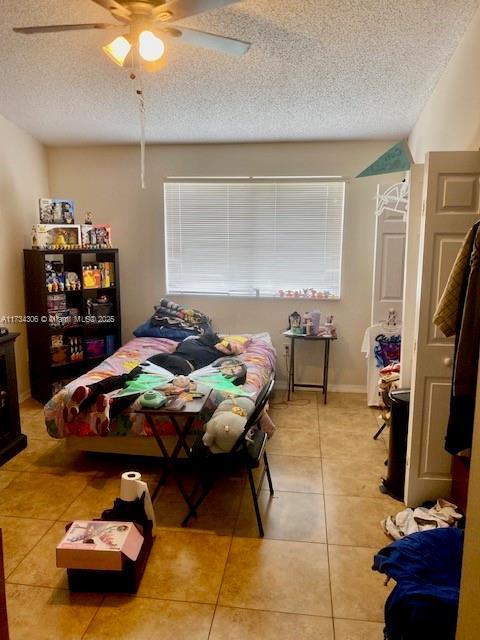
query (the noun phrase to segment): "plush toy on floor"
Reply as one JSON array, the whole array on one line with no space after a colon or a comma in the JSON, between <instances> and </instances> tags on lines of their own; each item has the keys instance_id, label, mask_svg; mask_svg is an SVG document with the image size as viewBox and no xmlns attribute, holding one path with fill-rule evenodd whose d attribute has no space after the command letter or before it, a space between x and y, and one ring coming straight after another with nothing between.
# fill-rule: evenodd
<instances>
[{"instance_id":1,"label":"plush toy on floor","mask_svg":"<svg viewBox=\"0 0 480 640\"><path fill-rule=\"evenodd\" d=\"M220 403L212 417L205 426L206 430L202 439L204 444L209 447L211 453L226 453L230 452L242 433L248 419L252 413L255 406L253 401L245 397L238 397L225 400Z\"/></svg>"}]
</instances>

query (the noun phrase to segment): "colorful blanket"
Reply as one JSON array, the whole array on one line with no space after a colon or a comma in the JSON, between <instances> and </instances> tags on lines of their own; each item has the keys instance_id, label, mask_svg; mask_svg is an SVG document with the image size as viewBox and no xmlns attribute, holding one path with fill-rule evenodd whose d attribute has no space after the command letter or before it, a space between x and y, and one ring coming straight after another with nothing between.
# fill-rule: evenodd
<instances>
[{"instance_id":1,"label":"colorful blanket","mask_svg":"<svg viewBox=\"0 0 480 640\"><path fill-rule=\"evenodd\" d=\"M135 338L127 343L98 366L71 382L52 398L46 405L44 411L48 434L55 438L64 438L70 435L90 437L99 437L95 428L94 408L80 413L74 422L66 423L63 418L63 409L75 389L82 385L88 385L111 376L126 373L130 371L155 353L174 353L178 342L160 338ZM253 339L244 353L237 357L245 363L247 370L246 384L241 387L250 398L255 399L275 369L276 353L266 333L261 339ZM111 421L109 437L124 436L152 436L151 430L143 415L135 412L139 405L138 400L116 418ZM202 415L195 426L199 428L207 421L219 403L227 397L225 393L218 391L213 391ZM174 429L168 420L159 418L158 426L165 435L174 434Z\"/></svg>"}]
</instances>

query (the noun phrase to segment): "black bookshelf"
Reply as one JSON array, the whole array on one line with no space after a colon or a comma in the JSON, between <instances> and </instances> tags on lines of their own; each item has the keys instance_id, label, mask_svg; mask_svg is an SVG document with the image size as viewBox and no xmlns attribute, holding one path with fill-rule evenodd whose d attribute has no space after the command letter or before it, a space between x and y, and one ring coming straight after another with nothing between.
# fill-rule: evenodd
<instances>
[{"instance_id":1,"label":"black bookshelf","mask_svg":"<svg viewBox=\"0 0 480 640\"><path fill-rule=\"evenodd\" d=\"M70 380L81 375L97 365L121 344L120 286L118 249L105 249L67 249L63 250L37 249L24 250L25 301L29 357L30 384L32 397L44 404L50 399L55 392ZM47 266L52 264L59 270L77 274L80 283L77 289L55 288L47 288ZM83 267L112 264L113 268L109 275L109 286L83 287ZM100 316L101 321L92 320L90 301L98 305L101 301L101 296L107 296L110 311L107 316ZM66 310L78 313L79 321L72 324L63 311L52 310L52 304L60 299L64 301ZM95 340L100 347L103 339L104 348L102 352L89 355L87 347ZM55 357L52 340L63 340L64 350L60 349L62 358Z\"/></svg>"}]
</instances>

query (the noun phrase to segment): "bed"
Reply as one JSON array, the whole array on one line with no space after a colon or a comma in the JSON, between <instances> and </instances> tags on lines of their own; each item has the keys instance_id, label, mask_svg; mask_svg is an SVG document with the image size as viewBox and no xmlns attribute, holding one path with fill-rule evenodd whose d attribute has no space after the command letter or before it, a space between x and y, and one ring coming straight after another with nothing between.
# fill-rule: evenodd
<instances>
[{"instance_id":1,"label":"bed","mask_svg":"<svg viewBox=\"0 0 480 640\"><path fill-rule=\"evenodd\" d=\"M173 353L177 346L177 342L163 338L142 337L132 339L99 365L68 384L47 403L44 410L47 430L50 436L57 439L65 439L67 448L80 450L141 455L161 455L145 416L135 412L139 406L138 399L110 423L110 430L107 436L100 437L95 428L95 415L93 409L82 411L74 422L64 422L63 408L74 390L81 385L88 385L110 376L126 373L155 353ZM245 364L247 369L246 383L241 388L254 400L275 370L276 354L269 335L265 333L250 336L244 353L238 356ZM199 431L225 396L221 392L213 391L203 413L195 423L193 434ZM166 420L156 426L166 438L167 447L177 441L170 421Z\"/></svg>"}]
</instances>

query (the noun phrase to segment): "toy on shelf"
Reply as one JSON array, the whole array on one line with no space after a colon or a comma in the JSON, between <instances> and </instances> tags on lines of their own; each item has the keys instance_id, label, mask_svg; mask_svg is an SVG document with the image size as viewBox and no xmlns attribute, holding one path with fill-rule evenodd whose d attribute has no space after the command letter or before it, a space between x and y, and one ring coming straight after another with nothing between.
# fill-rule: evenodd
<instances>
[{"instance_id":1,"label":"toy on shelf","mask_svg":"<svg viewBox=\"0 0 480 640\"><path fill-rule=\"evenodd\" d=\"M98 263L94 263L84 264L82 267L82 280L84 289L90 289L109 288L115 286L114 279L114 264L110 262L102 262Z\"/></svg>"},{"instance_id":2,"label":"toy on shelf","mask_svg":"<svg viewBox=\"0 0 480 640\"><path fill-rule=\"evenodd\" d=\"M68 339L70 347L70 361L73 362L80 361L84 359L84 354L83 349L82 338L79 336L69 336Z\"/></svg>"},{"instance_id":3,"label":"toy on shelf","mask_svg":"<svg viewBox=\"0 0 480 640\"><path fill-rule=\"evenodd\" d=\"M111 248L112 244L111 239L111 227L108 225L87 223L82 226L81 230L82 238L82 244L84 248L90 248L94 249L103 248Z\"/></svg>"},{"instance_id":4,"label":"toy on shelf","mask_svg":"<svg viewBox=\"0 0 480 640\"><path fill-rule=\"evenodd\" d=\"M81 248L80 226L71 224L67 225L37 224L32 227L32 248L45 249L60 250L77 249Z\"/></svg>"},{"instance_id":5,"label":"toy on shelf","mask_svg":"<svg viewBox=\"0 0 480 640\"><path fill-rule=\"evenodd\" d=\"M303 332L302 325L302 321L301 317L299 313L295 311L289 317L289 329L291 333L298 334L302 334Z\"/></svg>"},{"instance_id":6,"label":"toy on shelf","mask_svg":"<svg viewBox=\"0 0 480 640\"><path fill-rule=\"evenodd\" d=\"M51 355L52 363L57 365L64 364L68 362L68 349L63 340L63 335L62 334L58 335L51 335Z\"/></svg>"},{"instance_id":7,"label":"toy on shelf","mask_svg":"<svg viewBox=\"0 0 480 640\"><path fill-rule=\"evenodd\" d=\"M47 224L57 224L61 225L74 223L74 202L70 200L41 198L39 200L39 215L40 223Z\"/></svg>"},{"instance_id":8,"label":"toy on shelf","mask_svg":"<svg viewBox=\"0 0 480 640\"><path fill-rule=\"evenodd\" d=\"M314 310L310 312L305 312L302 317L298 312L293 312L289 317L289 326L286 335L303 335L313 337L323 337L337 338L337 333L336 328L333 324L333 316L331 315L326 317L325 325L320 325L320 319L321 315L319 310Z\"/></svg>"},{"instance_id":9,"label":"toy on shelf","mask_svg":"<svg viewBox=\"0 0 480 640\"><path fill-rule=\"evenodd\" d=\"M86 340L86 358L94 358L103 357L105 354L105 338L90 338Z\"/></svg>"},{"instance_id":10,"label":"toy on shelf","mask_svg":"<svg viewBox=\"0 0 480 640\"><path fill-rule=\"evenodd\" d=\"M81 290L81 284L80 279L77 273L73 272L64 272L65 291L70 291Z\"/></svg>"},{"instance_id":11,"label":"toy on shelf","mask_svg":"<svg viewBox=\"0 0 480 640\"><path fill-rule=\"evenodd\" d=\"M322 291L318 291L312 288L305 288L307 289L295 290L284 290L282 289L278 290L278 296L280 297L310 299L338 299L338 295L334 294L327 290Z\"/></svg>"}]
</instances>

